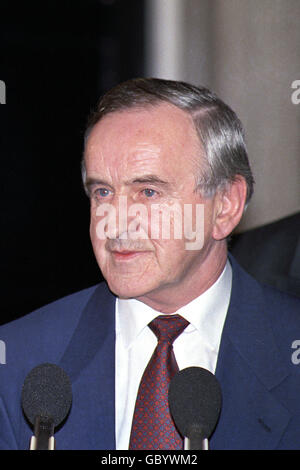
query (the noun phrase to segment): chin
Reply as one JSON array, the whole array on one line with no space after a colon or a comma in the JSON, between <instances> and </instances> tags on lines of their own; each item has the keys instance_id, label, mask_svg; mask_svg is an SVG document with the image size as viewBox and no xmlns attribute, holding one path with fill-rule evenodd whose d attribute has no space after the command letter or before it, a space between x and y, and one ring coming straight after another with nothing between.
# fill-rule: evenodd
<instances>
[{"instance_id":1,"label":"chin","mask_svg":"<svg viewBox=\"0 0 300 470\"><path fill-rule=\"evenodd\" d=\"M144 291L144 290L141 289L141 286L125 285L121 285L118 283L113 282L109 282L107 281L109 288L110 289L112 293L121 298L127 299L130 298L134 298L138 296L143 295Z\"/></svg>"},{"instance_id":2,"label":"chin","mask_svg":"<svg viewBox=\"0 0 300 470\"><path fill-rule=\"evenodd\" d=\"M133 298L137 298L141 296L147 295L147 293L153 289L153 286L141 286L140 282L135 285L135 284L131 282L132 283L121 283L107 280L106 283L107 281L108 286L112 293L116 295L117 297L125 299Z\"/></svg>"}]
</instances>

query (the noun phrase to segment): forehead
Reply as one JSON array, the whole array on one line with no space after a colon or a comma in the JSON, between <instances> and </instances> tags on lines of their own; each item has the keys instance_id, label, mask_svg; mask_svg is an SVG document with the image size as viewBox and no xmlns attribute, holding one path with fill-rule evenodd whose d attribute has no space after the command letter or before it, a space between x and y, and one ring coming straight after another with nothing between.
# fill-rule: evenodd
<instances>
[{"instance_id":1,"label":"forehead","mask_svg":"<svg viewBox=\"0 0 300 470\"><path fill-rule=\"evenodd\" d=\"M169 165L181 163L186 165L188 159L194 160L196 154L199 159L200 142L192 120L189 114L170 104L165 103L154 106L148 106L142 109L135 108L109 114L94 126L88 138L85 152L86 164L98 161L107 164L119 164L125 160L155 158L160 160L160 164L164 162Z\"/></svg>"}]
</instances>

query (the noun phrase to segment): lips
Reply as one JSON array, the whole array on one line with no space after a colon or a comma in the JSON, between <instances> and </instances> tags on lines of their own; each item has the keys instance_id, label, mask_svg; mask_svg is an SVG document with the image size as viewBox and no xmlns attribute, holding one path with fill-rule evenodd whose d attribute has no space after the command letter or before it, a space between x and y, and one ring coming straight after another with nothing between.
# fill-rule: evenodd
<instances>
[{"instance_id":1,"label":"lips","mask_svg":"<svg viewBox=\"0 0 300 470\"><path fill-rule=\"evenodd\" d=\"M120 261L125 260L129 260L134 258L143 254L145 254L145 251L129 251L123 250L125 251L113 251L111 252L115 260L119 260Z\"/></svg>"}]
</instances>

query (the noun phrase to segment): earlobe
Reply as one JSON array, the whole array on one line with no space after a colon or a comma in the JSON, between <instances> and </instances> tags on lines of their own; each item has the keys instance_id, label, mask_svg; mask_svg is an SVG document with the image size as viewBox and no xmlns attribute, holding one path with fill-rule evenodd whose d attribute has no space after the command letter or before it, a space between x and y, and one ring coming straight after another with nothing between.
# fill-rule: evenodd
<instances>
[{"instance_id":1,"label":"earlobe","mask_svg":"<svg viewBox=\"0 0 300 470\"><path fill-rule=\"evenodd\" d=\"M222 240L229 236L230 234L240 222L244 211L247 191L247 185L244 177L237 175L235 180L224 189L218 192L216 196L216 207L215 220L213 232L213 236L215 240Z\"/></svg>"}]
</instances>

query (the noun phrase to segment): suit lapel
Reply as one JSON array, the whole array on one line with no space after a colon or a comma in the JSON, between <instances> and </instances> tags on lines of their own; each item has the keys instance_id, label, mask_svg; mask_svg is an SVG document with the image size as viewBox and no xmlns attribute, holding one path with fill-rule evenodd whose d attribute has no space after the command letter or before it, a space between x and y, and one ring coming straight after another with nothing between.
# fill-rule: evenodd
<instances>
[{"instance_id":1,"label":"suit lapel","mask_svg":"<svg viewBox=\"0 0 300 470\"><path fill-rule=\"evenodd\" d=\"M60 364L68 373L73 382L84 368L90 363L106 342L108 337L114 336L115 318L115 298L108 289L105 283L101 283L97 288L91 297L85 308L69 344L64 353L61 359Z\"/></svg>"},{"instance_id":2,"label":"suit lapel","mask_svg":"<svg viewBox=\"0 0 300 470\"><path fill-rule=\"evenodd\" d=\"M59 442L59 432L67 448L82 449L115 449L115 315L115 298L103 282L95 291L82 314L71 340L59 364L68 374L72 380L73 400L71 412L65 424L57 434L57 442ZM76 433L70 433L68 429L75 429L80 427L81 438L77 438Z\"/></svg>"},{"instance_id":3,"label":"suit lapel","mask_svg":"<svg viewBox=\"0 0 300 470\"><path fill-rule=\"evenodd\" d=\"M233 275L232 296L222 336L216 372L217 377L221 384L223 395L223 405L220 420L211 441L212 448L259 449L272 449L276 447L290 419L290 413L276 400L271 391L287 377L287 373L274 340L271 327L265 311L269 307L264 304L262 291L260 285L241 270L231 257L231 262L233 266Z\"/></svg>"}]
</instances>

